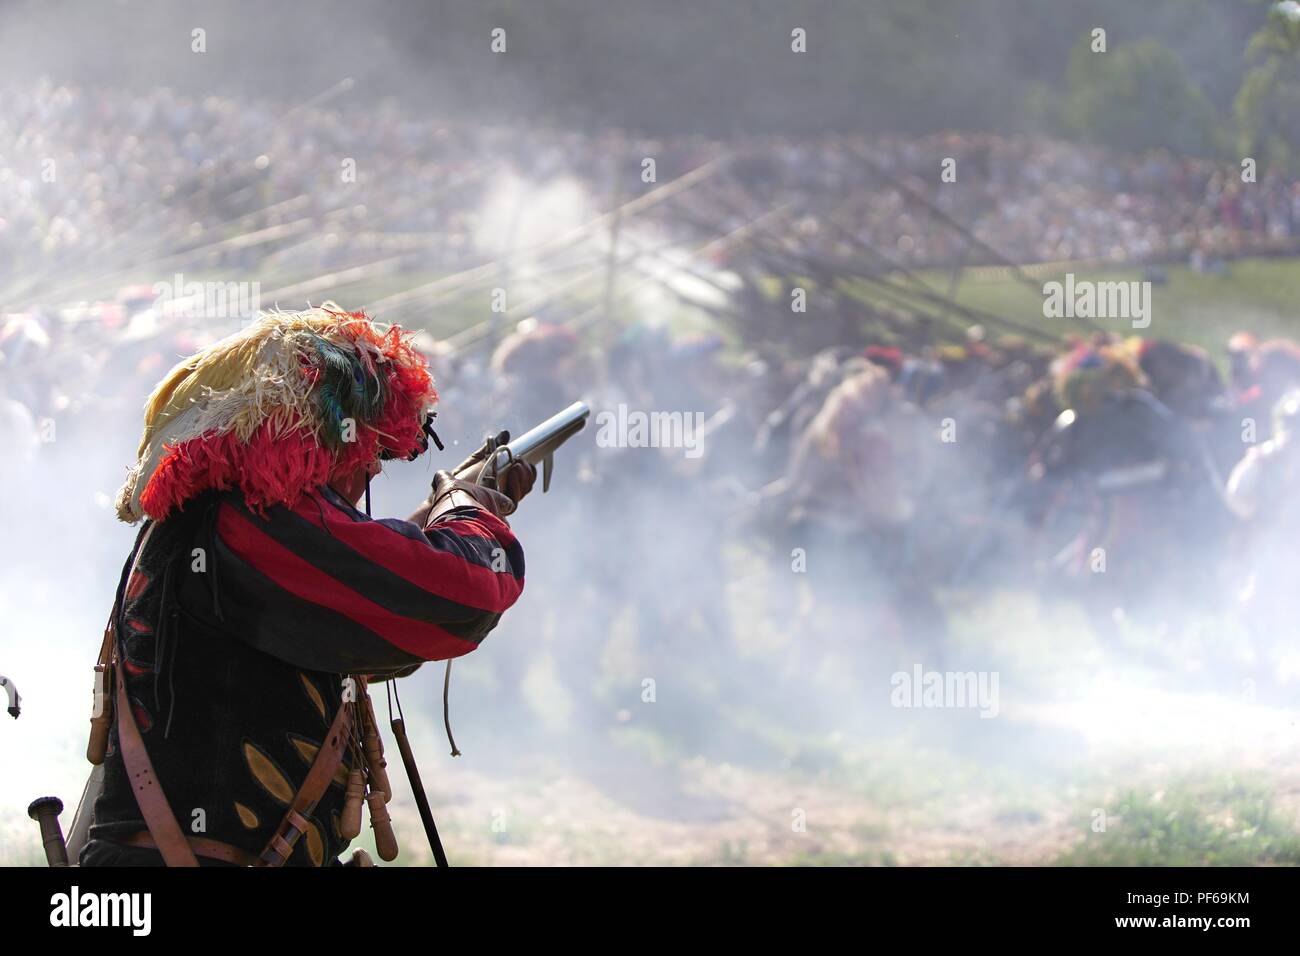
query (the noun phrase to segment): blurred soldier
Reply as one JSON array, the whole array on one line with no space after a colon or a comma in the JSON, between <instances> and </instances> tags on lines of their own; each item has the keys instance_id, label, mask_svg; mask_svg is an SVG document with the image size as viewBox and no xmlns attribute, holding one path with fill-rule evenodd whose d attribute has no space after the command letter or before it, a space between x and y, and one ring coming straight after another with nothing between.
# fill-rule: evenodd
<instances>
[{"instance_id":1,"label":"blurred soldier","mask_svg":"<svg viewBox=\"0 0 1300 956\"><path fill-rule=\"evenodd\" d=\"M911 517L915 506L907 492L894 452L895 438L886 416L895 410L887 376L880 368L858 361L851 365L842 382L831 390L817 415L813 418L797 442L790 467L793 517L828 522L838 529L876 529L898 525ZM828 510L825 506L828 497L839 506Z\"/></svg>"},{"instance_id":2,"label":"blurred soldier","mask_svg":"<svg viewBox=\"0 0 1300 956\"><path fill-rule=\"evenodd\" d=\"M1148 381L1150 390L1171 411L1188 421L1203 420L1210 416L1224 393L1223 383L1208 353L1197 346L1163 340L1146 339L1138 341L1137 348L1139 366Z\"/></svg>"},{"instance_id":3,"label":"blurred soldier","mask_svg":"<svg viewBox=\"0 0 1300 956\"><path fill-rule=\"evenodd\" d=\"M1269 524L1276 526L1278 518L1292 518L1298 513L1295 491L1300 465L1300 443L1295 432L1300 425L1300 391L1293 391L1282 398L1274 409L1271 437L1267 441L1251 447L1233 470L1227 484L1227 501L1234 514L1246 521L1255 521L1261 517L1261 512L1267 512Z\"/></svg>"},{"instance_id":4,"label":"blurred soldier","mask_svg":"<svg viewBox=\"0 0 1300 956\"><path fill-rule=\"evenodd\" d=\"M592 369L576 333L561 325L529 319L519 323L517 330L502 340L493 353L490 365L497 390L497 417L502 420L530 421L538 417L538 409L556 409L564 407L578 394L583 394L592 382Z\"/></svg>"},{"instance_id":5,"label":"blurred soldier","mask_svg":"<svg viewBox=\"0 0 1300 956\"><path fill-rule=\"evenodd\" d=\"M842 382L845 374L845 364L854 354L852 349L845 347L824 349L813 356L801 381L783 402L769 413L759 428L755 441L756 454L772 453L779 456L782 462L788 461L795 442L822 408L830 392Z\"/></svg>"},{"instance_id":6,"label":"blurred soldier","mask_svg":"<svg viewBox=\"0 0 1300 956\"><path fill-rule=\"evenodd\" d=\"M918 644L938 649L946 627L930 589L933 581L915 562L914 522L919 505L914 489L924 485L919 447L927 428L912 406L897 400L885 369L856 358L796 443L787 477L764 491L765 498L784 515L783 561L797 547L808 556L808 581L822 611L837 609L856 627L822 636L840 640L853 658L871 643Z\"/></svg>"},{"instance_id":7,"label":"blurred soldier","mask_svg":"<svg viewBox=\"0 0 1300 956\"><path fill-rule=\"evenodd\" d=\"M1131 616L1148 615L1160 628L1192 612L1194 601L1169 602L1162 599L1172 593L1211 599L1217 593L1212 581L1217 571L1213 561L1199 557L1215 554L1228 527L1217 474L1202 441L1189 422L1176 415L1149 390L1148 381L1131 350L1118 343L1080 346L1054 367L1057 395L1065 409L1037 448L1030 469L1032 484L1026 498L1038 510L1033 516L1039 532L1038 559L1053 581L1077 589L1100 632L1113 637L1119 612ZM1096 573L1098 556L1104 555L1106 574Z\"/></svg>"},{"instance_id":8,"label":"blurred soldier","mask_svg":"<svg viewBox=\"0 0 1300 956\"><path fill-rule=\"evenodd\" d=\"M1247 533L1243 542L1247 557L1244 581L1237 595L1246 608L1247 620L1258 643L1269 650L1278 647L1278 637L1294 635L1294 623L1300 608L1294 573L1295 543L1300 532L1300 505L1295 491L1300 477L1300 389L1283 397L1274 409L1271 439L1250 448L1228 478L1226 498L1233 513L1245 523ZM1294 651L1294 641L1286 640L1286 651Z\"/></svg>"},{"instance_id":9,"label":"blurred soldier","mask_svg":"<svg viewBox=\"0 0 1300 956\"><path fill-rule=\"evenodd\" d=\"M1275 406L1291 389L1300 388L1300 346L1286 339L1275 339L1260 343L1249 333L1239 332L1229 340L1228 349L1233 390L1239 407L1262 407L1266 416Z\"/></svg>"}]
</instances>

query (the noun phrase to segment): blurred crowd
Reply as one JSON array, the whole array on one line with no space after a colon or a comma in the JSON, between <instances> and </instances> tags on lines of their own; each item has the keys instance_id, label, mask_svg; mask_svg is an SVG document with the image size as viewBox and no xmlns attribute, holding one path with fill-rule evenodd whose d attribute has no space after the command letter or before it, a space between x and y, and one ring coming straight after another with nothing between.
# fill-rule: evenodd
<instances>
[{"instance_id":1,"label":"blurred crowd","mask_svg":"<svg viewBox=\"0 0 1300 956\"><path fill-rule=\"evenodd\" d=\"M801 212L796 242L829 251L863 245L910 267L1096 259L1125 262L1184 258L1211 269L1220 258L1258 249L1285 247L1300 234L1300 182L1274 170L1258 170L1258 182L1244 183L1238 167L1161 152L1133 155L1048 139L959 133L911 139L838 137L714 142L698 137L655 139L611 131L593 134L557 130L448 125L413 119L391 104L274 106L213 96L193 100L161 87L144 94L44 84L0 91L0 279L56 270L132 242L122 261L163 258L187 247L207 250L211 266L290 266L321 270L414 251L409 264L432 270L468 262L481 231L482 193L494 169L509 168L528 180L576 179L603 210L641 190L642 160L654 158L656 183L665 183L713 158L728 157L728 175L719 180L707 230L733 228L784 202ZM268 242L299 221L330 226L329 242ZM699 231L666 205L647 214L654 225L677 237ZM956 219L984 246L974 246L935 217Z\"/></svg>"},{"instance_id":2,"label":"blurred crowd","mask_svg":"<svg viewBox=\"0 0 1300 956\"><path fill-rule=\"evenodd\" d=\"M310 219L317 239L322 221L339 224L327 242L269 246L260 242L229 242L207 261L220 267L292 265L318 269L366 261L389 250L405 248L403 237L420 236L418 265L425 269L456 267L473 249L487 173L504 165L540 182L562 174L608 189L609 164L616 155L659 155L668 145L615 134L588 136L557 131L443 125L409 118L390 104L362 108L278 107L217 97L190 99L161 87L142 94L41 84L0 93L0 279L69 266L118 247L126 235L138 241L132 252L138 259L142 247L161 258L191 246L209 245ZM699 159L699 149L673 150L661 173L672 176Z\"/></svg>"},{"instance_id":3,"label":"blurred crowd","mask_svg":"<svg viewBox=\"0 0 1300 956\"><path fill-rule=\"evenodd\" d=\"M1243 183L1242 169L1159 150L1134 156L1078 143L1041 138L955 133L915 139L877 138L767 144L739 171L752 196L767 201L793 200L801 208L812 207L805 232L850 250L852 239L913 267L1096 260L1129 263L1186 260L1209 268L1216 260L1248 251L1283 246L1300 236L1300 182L1275 170L1258 172L1258 181ZM974 250L960 233L943 227L936 216L955 221L987 248ZM945 160L952 160L949 183L940 178ZM827 229L826 218L840 228Z\"/></svg>"}]
</instances>

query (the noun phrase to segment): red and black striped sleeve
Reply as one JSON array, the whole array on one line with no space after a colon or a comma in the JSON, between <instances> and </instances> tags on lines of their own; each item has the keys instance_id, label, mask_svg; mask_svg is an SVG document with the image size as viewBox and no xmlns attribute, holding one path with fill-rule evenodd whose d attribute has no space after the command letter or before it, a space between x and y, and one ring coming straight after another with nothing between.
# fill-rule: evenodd
<instances>
[{"instance_id":1,"label":"red and black striped sleeve","mask_svg":"<svg viewBox=\"0 0 1300 956\"><path fill-rule=\"evenodd\" d=\"M292 508L274 507L259 516L235 492L221 497L214 525L215 565L209 587L224 628L260 649L300 667L339 673L386 673L423 662L458 657L474 649L521 594L524 582L524 553L506 522L474 506L449 511L424 530L409 521L368 518L326 487L304 495Z\"/></svg>"}]
</instances>

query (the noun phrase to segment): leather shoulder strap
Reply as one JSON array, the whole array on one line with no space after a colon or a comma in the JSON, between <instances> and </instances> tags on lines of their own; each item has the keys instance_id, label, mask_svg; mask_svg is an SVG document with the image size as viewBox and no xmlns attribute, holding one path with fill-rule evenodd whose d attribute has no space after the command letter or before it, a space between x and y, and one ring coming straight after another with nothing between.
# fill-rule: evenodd
<instances>
[{"instance_id":1,"label":"leather shoulder strap","mask_svg":"<svg viewBox=\"0 0 1300 956\"><path fill-rule=\"evenodd\" d=\"M160 786L126 694L124 683L119 675L115 681L117 686L116 699L119 744L132 789L145 823L168 867L198 867L197 860Z\"/></svg>"},{"instance_id":2,"label":"leather shoulder strap","mask_svg":"<svg viewBox=\"0 0 1300 956\"><path fill-rule=\"evenodd\" d=\"M168 867L198 867L197 859L169 804L157 778L136 721L118 668L114 666L115 702L119 745L132 790L146 825ZM127 580L133 575L155 527L151 522L138 546ZM109 625L115 636L113 649L116 657L116 626L119 609L116 605Z\"/></svg>"},{"instance_id":3,"label":"leather shoulder strap","mask_svg":"<svg viewBox=\"0 0 1300 956\"><path fill-rule=\"evenodd\" d=\"M295 845L308 826L307 819L334 777L349 743L352 727L352 706L343 701L304 781L287 812L260 855L256 865L262 867L281 867L292 854Z\"/></svg>"}]
</instances>

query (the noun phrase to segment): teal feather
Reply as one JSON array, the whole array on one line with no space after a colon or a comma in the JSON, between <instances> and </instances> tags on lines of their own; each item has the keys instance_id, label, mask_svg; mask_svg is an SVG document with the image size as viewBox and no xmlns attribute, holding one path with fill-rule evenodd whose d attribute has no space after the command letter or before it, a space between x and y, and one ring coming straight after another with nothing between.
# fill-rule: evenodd
<instances>
[{"instance_id":1,"label":"teal feather","mask_svg":"<svg viewBox=\"0 0 1300 956\"><path fill-rule=\"evenodd\" d=\"M383 380L379 376L366 374L361 358L354 350L337 345L317 336L311 336L311 344L316 352L319 375L314 392L324 442L326 446L336 450L343 444L345 422L351 418L357 425L374 423L383 407L386 398Z\"/></svg>"}]
</instances>

